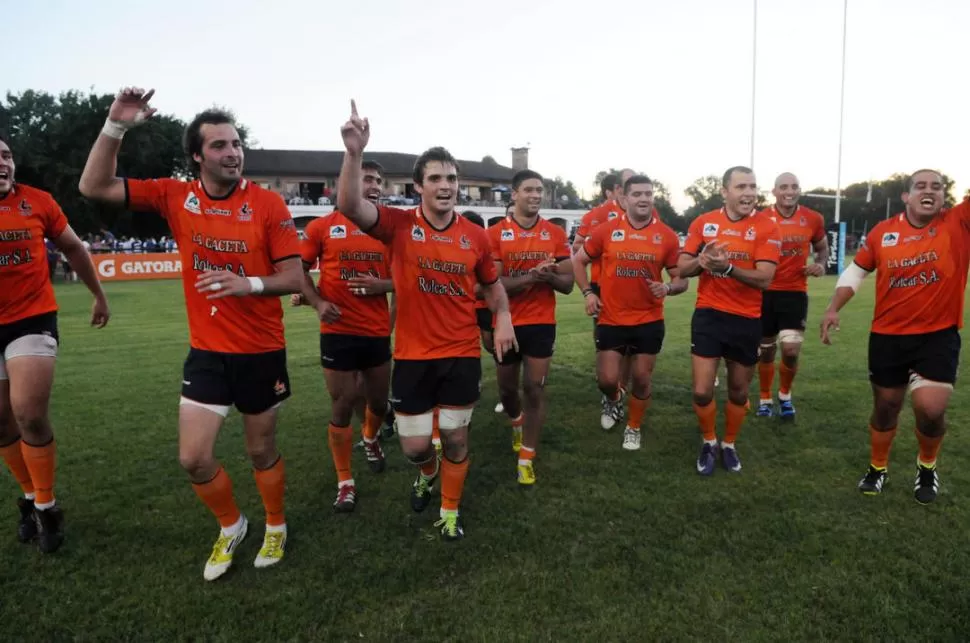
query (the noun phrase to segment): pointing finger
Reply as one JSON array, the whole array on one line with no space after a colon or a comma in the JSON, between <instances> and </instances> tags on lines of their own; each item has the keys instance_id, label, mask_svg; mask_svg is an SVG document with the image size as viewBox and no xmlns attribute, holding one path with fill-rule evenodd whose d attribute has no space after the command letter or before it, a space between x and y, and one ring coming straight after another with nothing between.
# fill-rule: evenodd
<instances>
[{"instance_id":1,"label":"pointing finger","mask_svg":"<svg viewBox=\"0 0 970 643\"><path fill-rule=\"evenodd\" d=\"M351 99L351 114L354 119L358 118L358 113L356 103L354 99Z\"/></svg>"}]
</instances>

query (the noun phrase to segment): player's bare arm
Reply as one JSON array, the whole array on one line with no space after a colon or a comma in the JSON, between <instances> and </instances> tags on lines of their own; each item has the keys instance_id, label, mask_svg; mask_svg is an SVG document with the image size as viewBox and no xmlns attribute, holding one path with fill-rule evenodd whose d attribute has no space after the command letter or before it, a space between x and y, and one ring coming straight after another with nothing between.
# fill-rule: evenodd
<instances>
[{"instance_id":1,"label":"player's bare arm","mask_svg":"<svg viewBox=\"0 0 970 643\"><path fill-rule=\"evenodd\" d=\"M853 262L844 270L837 283L835 291L821 321L820 336L823 343L829 345L831 341L830 333L833 329L838 330L840 323L839 312L853 297L865 277L870 273Z\"/></svg>"},{"instance_id":2,"label":"player's bare arm","mask_svg":"<svg viewBox=\"0 0 970 643\"><path fill-rule=\"evenodd\" d=\"M538 268L537 273L538 282L547 283L556 291L563 294L571 294L574 284L574 269L570 259L564 259L557 262L554 260Z\"/></svg>"},{"instance_id":3,"label":"player's bare arm","mask_svg":"<svg viewBox=\"0 0 970 643\"><path fill-rule=\"evenodd\" d=\"M509 309L508 297L500 280L490 284L481 286L489 308L494 315L495 323L493 334L493 342L497 359L500 363L504 355L512 349L519 350L516 340Z\"/></svg>"},{"instance_id":4,"label":"player's bare arm","mask_svg":"<svg viewBox=\"0 0 970 643\"><path fill-rule=\"evenodd\" d=\"M370 230L378 221L378 208L363 196L361 177L361 165L363 152L369 140L370 131L368 119L359 117L355 101L351 100L351 117L340 129L346 150L337 186L337 209L364 231Z\"/></svg>"},{"instance_id":5,"label":"player's bare arm","mask_svg":"<svg viewBox=\"0 0 970 643\"><path fill-rule=\"evenodd\" d=\"M530 271L522 275L516 276L501 276L500 280L507 296L515 295L527 289L538 282L537 273ZM501 275L503 271L503 264L499 261L495 262L496 271Z\"/></svg>"},{"instance_id":6,"label":"player's bare arm","mask_svg":"<svg viewBox=\"0 0 970 643\"><path fill-rule=\"evenodd\" d=\"M583 248L586 238L585 236L581 235L577 232L575 235L574 240L572 246L572 250L573 256Z\"/></svg>"},{"instance_id":7,"label":"player's bare arm","mask_svg":"<svg viewBox=\"0 0 970 643\"><path fill-rule=\"evenodd\" d=\"M723 251L727 244L711 243L705 244L696 256L684 251L679 255L677 269L679 275L685 278L699 276L706 268L704 264L713 256L719 256L723 255L726 261L726 255Z\"/></svg>"},{"instance_id":8,"label":"player's bare arm","mask_svg":"<svg viewBox=\"0 0 970 643\"><path fill-rule=\"evenodd\" d=\"M93 305L91 323L95 327L102 328L109 322L110 314L107 299L97 275L96 269L88 252L79 238L70 226L67 226L61 234L53 240L58 249L63 253L71 267L92 294L95 300Z\"/></svg>"},{"instance_id":9,"label":"player's bare arm","mask_svg":"<svg viewBox=\"0 0 970 643\"><path fill-rule=\"evenodd\" d=\"M667 269L670 281L666 283L659 281L648 281L649 286L652 293L655 297L660 298L679 295L687 291L689 283L688 280L679 276L679 270L675 267Z\"/></svg>"},{"instance_id":10,"label":"player's bare arm","mask_svg":"<svg viewBox=\"0 0 970 643\"><path fill-rule=\"evenodd\" d=\"M125 205L126 195L123 179L117 177L117 156L125 133L149 119L157 111L148 104L155 90L128 87L121 90L110 107L106 123L91 149L79 182L79 189L82 195L91 199L115 205Z\"/></svg>"},{"instance_id":11,"label":"player's bare arm","mask_svg":"<svg viewBox=\"0 0 970 643\"><path fill-rule=\"evenodd\" d=\"M593 316L598 314L601 308L602 304L600 299L592 289L589 282L586 267L593 262L586 251L584 246L574 252L570 260L573 270L575 283L579 288L584 297L584 302L585 310L588 316Z\"/></svg>"},{"instance_id":12,"label":"player's bare arm","mask_svg":"<svg viewBox=\"0 0 970 643\"><path fill-rule=\"evenodd\" d=\"M827 236L823 236L822 238L812 244L814 255L814 263L805 267L805 274L809 276L816 277L824 276L825 272L825 267L829 258L829 246Z\"/></svg>"}]
</instances>

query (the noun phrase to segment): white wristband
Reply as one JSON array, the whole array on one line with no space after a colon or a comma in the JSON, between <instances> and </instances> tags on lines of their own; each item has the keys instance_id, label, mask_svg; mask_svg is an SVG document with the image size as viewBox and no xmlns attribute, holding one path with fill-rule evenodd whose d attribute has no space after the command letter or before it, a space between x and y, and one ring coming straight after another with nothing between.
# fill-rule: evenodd
<instances>
[{"instance_id":1,"label":"white wristband","mask_svg":"<svg viewBox=\"0 0 970 643\"><path fill-rule=\"evenodd\" d=\"M124 136L128 129L126 125L120 122L107 119L102 129L102 133L109 137L121 140Z\"/></svg>"},{"instance_id":2,"label":"white wristband","mask_svg":"<svg viewBox=\"0 0 970 643\"><path fill-rule=\"evenodd\" d=\"M263 292L264 288L264 284L261 278L257 277L248 277L251 287L251 294L259 294Z\"/></svg>"}]
</instances>

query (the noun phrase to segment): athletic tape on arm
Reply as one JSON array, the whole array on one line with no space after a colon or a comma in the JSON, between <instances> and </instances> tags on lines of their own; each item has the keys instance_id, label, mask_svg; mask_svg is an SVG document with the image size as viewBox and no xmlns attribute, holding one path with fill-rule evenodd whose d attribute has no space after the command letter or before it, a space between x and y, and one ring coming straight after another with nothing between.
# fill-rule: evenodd
<instances>
[{"instance_id":1,"label":"athletic tape on arm","mask_svg":"<svg viewBox=\"0 0 970 643\"><path fill-rule=\"evenodd\" d=\"M863 280L869 273L853 262L843 271L838 280L836 287L849 287L856 293Z\"/></svg>"}]
</instances>

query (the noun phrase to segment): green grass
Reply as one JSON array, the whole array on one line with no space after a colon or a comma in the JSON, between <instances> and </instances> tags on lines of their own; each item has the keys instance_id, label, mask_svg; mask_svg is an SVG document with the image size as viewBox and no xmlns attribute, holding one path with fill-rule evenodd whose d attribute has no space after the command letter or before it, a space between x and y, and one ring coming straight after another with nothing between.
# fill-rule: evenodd
<instances>
[{"instance_id":1,"label":"green grass","mask_svg":"<svg viewBox=\"0 0 970 643\"><path fill-rule=\"evenodd\" d=\"M459 544L440 543L431 527L438 506L415 516L406 501L412 474L395 443L387 447L389 470L373 477L355 451L359 506L349 517L331 514L336 481L325 438L329 404L319 366L317 328L308 309L286 311L293 396L280 416L279 445L288 462L288 555L278 569L256 570L251 566L261 538L262 507L244 453L238 414L230 415L217 452L233 479L240 506L257 527L239 550L237 567L218 583L204 583L201 569L218 530L177 464L176 432L177 402L187 335L180 285L174 281L108 284L113 317L105 331L87 328L90 299L81 285L58 287L62 346L51 412L59 445L58 496L67 513L68 540L56 555L46 557L14 540L16 485L5 475L7 501L0 514L0 640L510 640L675 640L697 638L752 640L864 640L963 639L970 630L970 598L962 570L970 567L970 468L966 468L968 397L958 386L941 461L942 494L934 506L920 507L911 497L916 447L910 412L905 411L891 460L892 478L880 498L863 497L854 488L868 461L867 419L870 407L865 355L873 283L850 305L833 348L818 343L816 326L834 281L812 281L809 334L795 391L800 417L794 426L749 417L738 444L745 472L702 479L693 470L699 437L690 404L689 320L696 289L668 303L666 347L656 371L654 401L647 415L642 452L623 452L620 433L600 430L590 325L577 295L560 300L558 349L547 390L552 403L537 462L539 484L528 492L517 488L507 420L491 412L497 400L492 363L485 362L486 380L471 439L471 466L463 503L468 537Z\"/></svg>"}]
</instances>

